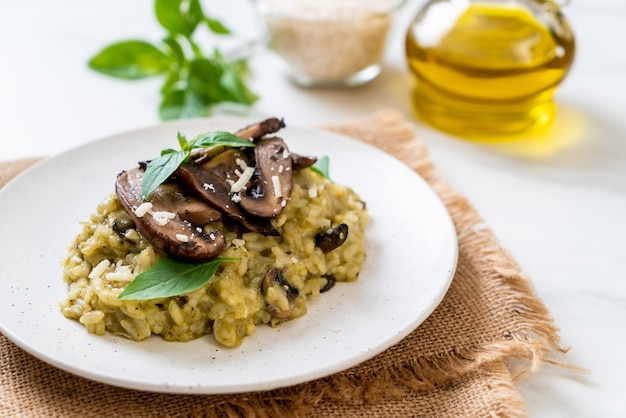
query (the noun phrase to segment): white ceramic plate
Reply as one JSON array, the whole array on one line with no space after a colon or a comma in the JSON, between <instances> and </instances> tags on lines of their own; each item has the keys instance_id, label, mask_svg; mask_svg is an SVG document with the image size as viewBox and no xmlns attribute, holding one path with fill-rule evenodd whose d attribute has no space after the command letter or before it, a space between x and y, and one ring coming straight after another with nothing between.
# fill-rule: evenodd
<instances>
[{"instance_id":1,"label":"white ceramic plate","mask_svg":"<svg viewBox=\"0 0 626 418\"><path fill-rule=\"evenodd\" d=\"M280 133L293 152L330 157L332 180L353 188L366 202L372 218L367 231L367 257L358 282L341 284L319 297L310 299L308 314L277 329L261 326L237 348L229 349L219 346L210 335L188 343L171 343L154 336L142 342L135 342L111 335L100 337L88 334L81 323L64 318L56 304L67 296L59 263L72 239L80 230L79 222L88 219L100 200L112 192L117 173L159 153L162 148L177 147L176 134L179 130L191 138L202 132L214 130L235 130L252 121L233 118L208 119L176 122L110 137L79 147L32 167L0 191L0 332L33 355L61 369L100 382L134 389L160 392L209 394L264 390L296 384L338 372L371 358L402 339L426 319L442 299L449 286L456 266L457 244L454 227L444 206L428 185L403 164L378 150L350 138L318 130L289 127Z\"/></svg>"}]
</instances>

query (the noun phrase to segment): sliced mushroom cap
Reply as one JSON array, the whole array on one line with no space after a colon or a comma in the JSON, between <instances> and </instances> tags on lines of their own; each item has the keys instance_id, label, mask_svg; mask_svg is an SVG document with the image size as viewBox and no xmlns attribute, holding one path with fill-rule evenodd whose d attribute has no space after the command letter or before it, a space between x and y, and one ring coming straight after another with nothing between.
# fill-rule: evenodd
<instances>
[{"instance_id":1,"label":"sliced mushroom cap","mask_svg":"<svg viewBox=\"0 0 626 418\"><path fill-rule=\"evenodd\" d=\"M170 182L162 184L154 190L150 197L150 200L154 205L158 205L166 211L176 213L184 220L196 225L203 225L209 222L217 221L221 219L222 213L202 200L194 196L189 189L178 182Z\"/></svg>"},{"instance_id":2,"label":"sliced mushroom cap","mask_svg":"<svg viewBox=\"0 0 626 418\"><path fill-rule=\"evenodd\" d=\"M326 284L322 287L320 289L320 293L323 293L328 291L334 287L336 283L336 279L334 275L330 274L326 274L321 276L325 279L326 279Z\"/></svg>"},{"instance_id":3,"label":"sliced mushroom cap","mask_svg":"<svg viewBox=\"0 0 626 418\"><path fill-rule=\"evenodd\" d=\"M235 134L241 138L253 141L262 137L276 132L286 126L283 120L274 117L267 119L255 124L247 126L235 132Z\"/></svg>"},{"instance_id":4,"label":"sliced mushroom cap","mask_svg":"<svg viewBox=\"0 0 626 418\"><path fill-rule=\"evenodd\" d=\"M279 234L268 219L257 217L243 211L238 204L239 197L237 193L231 191L238 181L248 183L236 175L236 171L242 172L247 171L241 167L249 164L249 160L238 149L228 149L203 164L199 165L192 163L183 164L177 171L178 176L193 189L196 194L250 230L267 235L277 236Z\"/></svg>"},{"instance_id":5,"label":"sliced mushroom cap","mask_svg":"<svg viewBox=\"0 0 626 418\"><path fill-rule=\"evenodd\" d=\"M240 193L240 205L248 212L261 217L276 217L282 212L290 197L293 185L292 172L292 161L290 152L283 140L277 137L263 139L256 142L255 152L256 166L255 177L249 193L244 192Z\"/></svg>"},{"instance_id":6,"label":"sliced mushroom cap","mask_svg":"<svg viewBox=\"0 0 626 418\"><path fill-rule=\"evenodd\" d=\"M307 168L311 166L317 162L317 157L311 156L304 156L291 152L292 158L293 170L298 171Z\"/></svg>"},{"instance_id":7,"label":"sliced mushroom cap","mask_svg":"<svg viewBox=\"0 0 626 418\"><path fill-rule=\"evenodd\" d=\"M141 188L144 172L139 167L118 174L116 185L116 193L120 201L135 223L137 231L147 239L152 245L173 257L185 261L200 262L215 258L225 249L225 238L222 232L217 230L211 231L208 235L201 232L191 223L182 219L178 214L168 211L162 200L155 202L143 202ZM150 212L142 213L137 209L145 204L152 205Z\"/></svg>"},{"instance_id":8,"label":"sliced mushroom cap","mask_svg":"<svg viewBox=\"0 0 626 418\"><path fill-rule=\"evenodd\" d=\"M266 309L274 318L281 319L287 319L292 315L296 299L299 294L299 290L285 279L280 269L274 268L268 271L263 278L261 285L261 290L266 299ZM284 293L288 306L278 306L269 294L271 291ZM278 300L279 295L276 299Z\"/></svg>"},{"instance_id":9,"label":"sliced mushroom cap","mask_svg":"<svg viewBox=\"0 0 626 418\"><path fill-rule=\"evenodd\" d=\"M337 248L343 244L346 240L348 236L348 224L342 223L334 227L326 228L322 231L316 235L316 246L318 247L325 253L329 252Z\"/></svg>"}]
</instances>

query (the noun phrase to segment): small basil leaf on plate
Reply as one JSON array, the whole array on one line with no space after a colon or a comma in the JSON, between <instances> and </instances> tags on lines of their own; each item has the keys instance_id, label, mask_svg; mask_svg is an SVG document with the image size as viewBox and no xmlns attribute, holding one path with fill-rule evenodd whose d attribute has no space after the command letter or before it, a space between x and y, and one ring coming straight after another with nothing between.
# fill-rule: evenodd
<instances>
[{"instance_id":1,"label":"small basil leaf on plate","mask_svg":"<svg viewBox=\"0 0 626 418\"><path fill-rule=\"evenodd\" d=\"M142 196L145 201L152 191L170 177L189 155L189 153L184 151L177 151L175 152L170 152L152 160L147 164L142 183Z\"/></svg>"},{"instance_id":2,"label":"small basil leaf on plate","mask_svg":"<svg viewBox=\"0 0 626 418\"><path fill-rule=\"evenodd\" d=\"M222 262L239 260L235 258L217 258L204 263L189 263L166 257L157 261L153 266L136 276L134 280L126 286L122 293L117 298L121 300L143 300L168 297L180 295L193 291L205 285L214 275Z\"/></svg>"},{"instance_id":3,"label":"small basil leaf on plate","mask_svg":"<svg viewBox=\"0 0 626 418\"><path fill-rule=\"evenodd\" d=\"M229 132L221 131L216 131L212 132L208 132L199 135L189 142L193 148L203 148L215 146L225 145L233 147L254 147L254 143L239 137Z\"/></svg>"},{"instance_id":4,"label":"small basil leaf on plate","mask_svg":"<svg viewBox=\"0 0 626 418\"><path fill-rule=\"evenodd\" d=\"M138 40L129 40L112 44L106 47L92 58L88 64L90 68L107 75L119 78L128 79L137 79L159 75L164 73L167 69L171 62L170 58L157 47L147 42Z\"/></svg>"},{"instance_id":5,"label":"small basil leaf on plate","mask_svg":"<svg viewBox=\"0 0 626 418\"><path fill-rule=\"evenodd\" d=\"M178 131L177 135L177 139L180 147L182 151L187 152L191 150L191 147L185 136L185 135Z\"/></svg>"},{"instance_id":6,"label":"small basil leaf on plate","mask_svg":"<svg viewBox=\"0 0 626 418\"><path fill-rule=\"evenodd\" d=\"M162 156L168 154L179 152L180 151L173 149L169 148L167 149L163 149L160 154Z\"/></svg>"},{"instance_id":7,"label":"small basil leaf on plate","mask_svg":"<svg viewBox=\"0 0 626 418\"><path fill-rule=\"evenodd\" d=\"M320 158L310 167L310 169L327 178L330 180L329 171L329 158L328 156L324 156Z\"/></svg>"}]
</instances>

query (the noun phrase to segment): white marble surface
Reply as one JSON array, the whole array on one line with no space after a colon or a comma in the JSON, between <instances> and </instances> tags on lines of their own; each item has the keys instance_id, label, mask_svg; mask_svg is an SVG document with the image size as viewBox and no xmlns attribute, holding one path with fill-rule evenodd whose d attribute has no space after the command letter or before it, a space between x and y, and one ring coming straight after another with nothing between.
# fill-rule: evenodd
<instances>
[{"instance_id":1,"label":"white marble surface","mask_svg":"<svg viewBox=\"0 0 626 418\"><path fill-rule=\"evenodd\" d=\"M275 71L268 53L259 54L251 62L253 88L262 96L252 112L259 115L282 115L290 124L315 125L364 115L389 106L400 110L415 122L418 133L427 143L443 177L470 199L505 246L512 253L532 279L541 298L547 304L560 328L563 344L572 348L565 360L591 371L590 375L579 377L554 367L543 367L540 372L518 384L531 417L617 417L626 414L626 361L623 354L626 343L626 157L626 3L622 0L574 0L565 11L577 35L578 51L573 69L557 95L561 110L553 128L553 139L539 147L489 146L459 140L431 130L412 116L408 95L412 84L403 56L403 35L412 13L423 1L409 2L397 19L382 75L371 84L352 90L308 90L294 87ZM0 2L0 160L54 154L88 141L127 130L157 124L158 80L123 82L97 75L86 67L86 60L101 47L113 41L131 37L157 40L162 34L152 15L151 0L55 1ZM205 6L244 34L250 33L252 18L246 0L225 2L207 1Z\"/></svg>"}]
</instances>

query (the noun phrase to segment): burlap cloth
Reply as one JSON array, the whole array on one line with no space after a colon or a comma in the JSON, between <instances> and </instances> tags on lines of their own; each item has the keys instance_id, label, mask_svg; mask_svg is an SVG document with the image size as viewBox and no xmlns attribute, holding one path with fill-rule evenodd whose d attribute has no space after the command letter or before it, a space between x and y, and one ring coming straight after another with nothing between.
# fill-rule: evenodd
<instances>
[{"instance_id":1,"label":"burlap cloth","mask_svg":"<svg viewBox=\"0 0 626 418\"><path fill-rule=\"evenodd\" d=\"M459 239L458 267L452 284L442 303L424 323L401 342L367 362L335 375L311 382L277 390L242 394L209 396L157 394L116 388L74 376L37 360L0 335L0 414L5 417L97 417L129 416L144 417L200 417L229 416L271 417L286 416L396 417L526 416L525 406L512 381L536 370L551 352L560 352L558 332L547 309L534 294L531 284L467 200L442 180L430 161L424 144L415 137L413 127L397 112L388 109L363 119L325 127L372 144L404 161L430 184L446 205L455 223ZM0 163L0 187L14 175L35 161L31 159ZM506 363L515 358L516 370Z\"/></svg>"}]
</instances>

